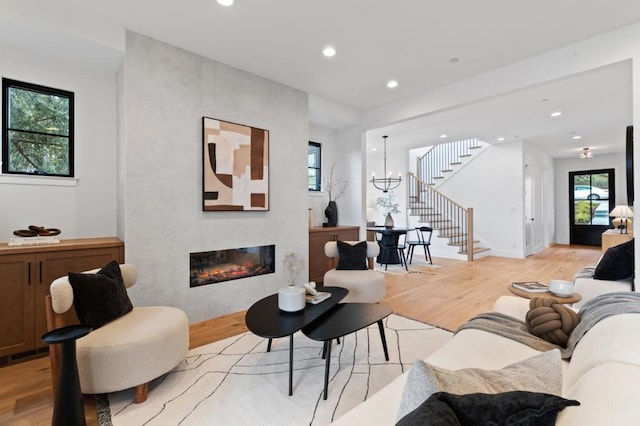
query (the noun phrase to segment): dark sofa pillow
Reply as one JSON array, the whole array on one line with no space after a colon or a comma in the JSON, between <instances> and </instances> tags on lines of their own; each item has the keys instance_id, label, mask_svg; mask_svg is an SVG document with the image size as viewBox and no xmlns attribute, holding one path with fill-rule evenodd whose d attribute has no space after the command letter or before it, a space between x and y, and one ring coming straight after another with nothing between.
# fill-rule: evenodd
<instances>
[{"instance_id":1,"label":"dark sofa pillow","mask_svg":"<svg viewBox=\"0 0 640 426\"><path fill-rule=\"evenodd\" d=\"M335 270L368 270L367 261L367 241L362 241L354 245L341 241L337 241L339 256L339 260Z\"/></svg>"},{"instance_id":2,"label":"dark sofa pillow","mask_svg":"<svg viewBox=\"0 0 640 426\"><path fill-rule=\"evenodd\" d=\"M131 311L133 307L126 290L119 265L116 261L112 261L95 274L81 273L69 273L68 278L73 290L75 311L81 323L89 325L96 329L113 320Z\"/></svg>"},{"instance_id":3,"label":"dark sofa pillow","mask_svg":"<svg viewBox=\"0 0 640 426\"><path fill-rule=\"evenodd\" d=\"M631 278L634 271L634 238L622 244L608 248L595 269L593 278L601 280L618 280Z\"/></svg>"},{"instance_id":4,"label":"dark sofa pillow","mask_svg":"<svg viewBox=\"0 0 640 426\"><path fill-rule=\"evenodd\" d=\"M554 395L522 391L513 391L497 394L489 394L477 393L462 395L457 395L439 391L431 396L417 408L398 421L397 426L450 426L454 425L471 426L498 425L521 425L554 426L558 412L568 406L576 406L581 404L577 401L565 399Z\"/></svg>"}]
</instances>

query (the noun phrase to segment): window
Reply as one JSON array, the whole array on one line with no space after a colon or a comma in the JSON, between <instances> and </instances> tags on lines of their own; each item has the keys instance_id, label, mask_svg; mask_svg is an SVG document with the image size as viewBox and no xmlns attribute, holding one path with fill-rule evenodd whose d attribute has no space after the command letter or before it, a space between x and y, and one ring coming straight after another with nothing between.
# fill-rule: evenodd
<instances>
[{"instance_id":1,"label":"window","mask_svg":"<svg viewBox=\"0 0 640 426\"><path fill-rule=\"evenodd\" d=\"M45 175L74 177L73 144L73 130L74 94L71 92L3 78L2 111L2 173L30 175Z\"/></svg>"},{"instance_id":2,"label":"window","mask_svg":"<svg viewBox=\"0 0 640 426\"><path fill-rule=\"evenodd\" d=\"M311 191L321 191L321 144L314 142L309 142L308 149L308 189Z\"/></svg>"}]
</instances>

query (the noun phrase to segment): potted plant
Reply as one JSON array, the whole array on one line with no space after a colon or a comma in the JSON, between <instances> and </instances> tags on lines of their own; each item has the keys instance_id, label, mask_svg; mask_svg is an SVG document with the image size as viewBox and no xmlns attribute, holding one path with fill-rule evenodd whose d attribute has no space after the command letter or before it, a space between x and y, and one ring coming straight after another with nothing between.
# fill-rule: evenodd
<instances>
[{"instance_id":1,"label":"potted plant","mask_svg":"<svg viewBox=\"0 0 640 426\"><path fill-rule=\"evenodd\" d=\"M378 197L376 200L376 204L384 210L386 214L385 223L385 227L389 228L393 228L394 224L393 219L391 215L400 213L399 207L399 203L395 202L393 191L389 191L385 196Z\"/></svg>"}]
</instances>

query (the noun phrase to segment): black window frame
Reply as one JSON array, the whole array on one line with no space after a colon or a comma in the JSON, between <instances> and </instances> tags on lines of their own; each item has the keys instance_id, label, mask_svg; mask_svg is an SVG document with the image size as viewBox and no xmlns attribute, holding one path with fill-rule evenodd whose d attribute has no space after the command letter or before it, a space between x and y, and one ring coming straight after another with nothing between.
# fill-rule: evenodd
<instances>
[{"instance_id":1,"label":"black window frame","mask_svg":"<svg viewBox=\"0 0 640 426\"><path fill-rule=\"evenodd\" d=\"M314 192L320 192L322 189L321 185L322 179L322 147L320 143L309 141L308 146L309 148L313 147L317 152L318 161L317 163L317 167L312 167L308 165L308 181L307 179L308 186L308 190ZM313 169L316 173L316 182L313 188L309 187L309 178L311 175L309 172Z\"/></svg>"},{"instance_id":2,"label":"black window frame","mask_svg":"<svg viewBox=\"0 0 640 426\"><path fill-rule=\"evenodd\" d=\"M33 176L75 177L74 144L74 92L40 85L6 78L2 78L2 174ZM9 90L13 88L36 92L42 94L67 98L68 100L68 135L55 134L8 127L9 123ZM46 136L51 136L67 139L68 173L53 173L38 171L32 172L9 170L9 132L13 130Z\"/></svg>"}]
</instances>

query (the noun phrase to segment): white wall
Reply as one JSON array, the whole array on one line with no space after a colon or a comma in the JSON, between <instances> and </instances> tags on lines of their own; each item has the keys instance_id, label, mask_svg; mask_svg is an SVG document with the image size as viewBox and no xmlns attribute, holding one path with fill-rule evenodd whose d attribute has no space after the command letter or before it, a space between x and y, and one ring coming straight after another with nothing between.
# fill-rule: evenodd
<instances>
[{"instance_id":1,"label":"white wall","mask_svg":"<svg viewBox=\"0 0 640 426\"><path fill-rule=\"evenodd\" d=\"M504 144L490 146L480 155L440 186L439 190L464 207L474 209L474 233L481 241L490 243L493 255L508 257L522 258L524 250L523 205L523 142L517 141Z\"/></svg>"},{"instance_id":2,"label":"white wall","mask_svg":"<svg viewBox=\"0 0 640 426\"><path fill-rule=\"evenodd\" d=\"M312 210L314 226L319 227L327 220L323 210L327 207L329 199L324 187L325 181L334 165L334 179L344 178L347 183L345 194L336 200L338 211L338 226L364 226L362 219L362 202L361 173L363 161L362 159L361 132L357 127L350 127L339 130L334 130L318 125L309 125L311 141L322 143L322 163L323 189L320 193L309 192L309 206Z\"/></svg>"},{"instance_id":3,"label":"white wall","mask_svg":"<svg viewBox=\"0 0 640 426\"><path fill-rule=\"evenodd\" d=\"M75 93L75 175L78 180L46 177L17 177L9 175L0 175L0 195L2 210L0 217L0 241L8 241L15 229L24 229L30 225L38 225L62 229L61 238L112 236L116 234L116 91L116 79L114 69L88 68L85 63L63 62L54 57L25 49L15 50L0 44L0 74L4 77L70 91ZM114 51L108 50L107 56L112 57Z\"/></svg>"},{"instance_id":4,"label":"white wall","mask_svg":"<svg viewBox=\"0 0 640 426\"><path fill-rule=\"evenodd\" d=\"M337 149L335 141L336 137L332 129L319 125L309 124L310 141L320 143L321 145L321 170L322 178L321 185L323 190L319 192L309 191L309 207L311 210L313 227L321 227L323 223L327 221L324 211L328 204L329 199L327 194L324 190L324 186L325 180L329 173L336 156L335 152ZM336 170L336 178L344 176L342 170ZM338 218L339 224L343 224L339 209L339 217Z\"/></svg>"},{"instance_id":5,"label":"white wall","mask_svg":"<svg viewBox=\"0 0 640 426\"><path fill-rule=\"evenodd\" d=\"M286 280L281 261L288 252L300 253L306 260L302 279L307 279L308 226L307 149L309 139L307 94L277 83L134 33L128 33L124 72L125 94L125 149L124 182L125 200L124 236L127 260L140 268L140 281L131 291L135 303L176 305L185 310L193 322L247 309L253 302L276 291ZM270 130L269 146L270 210L266 212L202 212L202 119L203 115ZM189 288L189 253L193 252L276 244L276 273L193 288Z\"/></svg>"},{"instance_id":6,"label":"white wall","mask_svg":"<svg viewBox=\"0 0 640 426\"><path fill-rule=\"evenodd\" d=\"M534 217L535 221L534 228L535 228L533 246L533 253L537 252L555 242L556 234L554 162L552 158L548 155L535 147L525 142L524 147L524 153L525 167L532 176L534 188L533 189ZM523 197L527 197L527 193L523 193ZM527 170L524 171L526 176Z\"/></svg>"},{"instance_id":7,"label":"white wall","mask_svg":"<svg viewBox=\"0 0 640 426\"><path fill-rule=\"evenodd\" d=\"M588 159L571 158L569 159L555 159L555 215L557 234L557 242L561 244L569 244L570 240L569 220L569 172L614 168L615 172L615 181L616 205L621 204L627 204L626 199L626 183L625 154L613 154L611 155L598 155Z\"/></svg>"}]
</instances>

